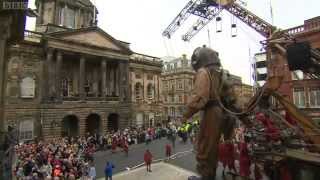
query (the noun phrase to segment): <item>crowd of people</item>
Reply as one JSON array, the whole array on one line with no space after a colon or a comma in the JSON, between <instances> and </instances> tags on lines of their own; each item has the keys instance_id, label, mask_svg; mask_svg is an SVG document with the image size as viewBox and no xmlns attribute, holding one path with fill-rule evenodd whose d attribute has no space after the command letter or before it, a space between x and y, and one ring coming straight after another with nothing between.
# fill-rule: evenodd
<instances>
[{"instance_id":1,"label":"crowd of people","mask_svg":"<svg viewBox=\"0 0 320 180\"><path fill-rule=\"evenodd\" d=\"M168 137L170 140L175 139L176 128L165 127L137 128L130 128L130 127L120 131L107 133L103 135L96 134L92 135L88 134L84 137L69 137L59 138L48 141L36 141L21 143L15 146L15 165L13 171L14 176L18 179L78 179L84 177L95 177L94 160L93 155L96 151L105 150L109 150L113 153L121 151L128 155L130 145L144 143L149 144L151 141L165 137Z\"/></svg>"},{"instance_id":2,"label":"crowd of people","mask_svg":"<svg viewBox=\"0 0 320 180\"><path fill-rule=\"evenodd\" d=\"M15 167L14 170L14 174L17 179L63 179L79 179L80 177L93 176L93 154L97 148L91 138L88 139L84 138L60 138L47 142L42 141L29 143L20 144L15 147L16 157Z\"/></svg>"}]
</instances>

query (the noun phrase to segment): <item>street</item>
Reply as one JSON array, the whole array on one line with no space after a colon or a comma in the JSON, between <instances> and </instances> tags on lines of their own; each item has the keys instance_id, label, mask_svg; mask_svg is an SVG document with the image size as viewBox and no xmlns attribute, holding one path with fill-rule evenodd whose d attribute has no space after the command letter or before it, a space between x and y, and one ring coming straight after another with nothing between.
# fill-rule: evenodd
<instances>
[{"instance_id":1,"label":"street","mask_svg":"<svg viewBox=\"0 0 320 180\"><path fill-rule=\"evenodd\" d=\"M169 142L165 137L160 140L156 140L152 141L149 145L141 144L133 145L129 147L129 155L127 158L124 152L121 152L119 148L117 153L112 154L110 150L106 151L100 151L94 154L95 162L95 166L97 173L98 178L104 177L104 172L103 172L106 162L108 161L112 162L115 166L114 170L114 174L118 173L122 171L125 171L127 167L133 167L142 163L143 163L143 155L146 149L149 149L153 156L153 160L165 158L165 144ZM169 161L172 164L191 171L195 172L196 162L193 153L188 153L185 155L179 155L174 159ZM185 144L177 140L175 149L173 149L173 154L180 152L190 151L193 146L189 141Z\"/></svg>"}]
</instances>

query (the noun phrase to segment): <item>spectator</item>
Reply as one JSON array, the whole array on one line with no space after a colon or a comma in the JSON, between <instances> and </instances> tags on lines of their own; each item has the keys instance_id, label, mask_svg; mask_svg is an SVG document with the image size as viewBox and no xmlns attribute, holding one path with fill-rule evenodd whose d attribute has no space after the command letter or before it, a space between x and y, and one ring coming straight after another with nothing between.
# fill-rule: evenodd
<instances>
[{"instance_id":1,"label":"spectator","mask_svg":"<svg viewBox=\"0 0 320 180\"><path fill-rule=\"evenodd\" d=\"M147 172L153 172L151 170L152 156L151 152L147 149L145 153L144 154L144 160L147 167Z\"/></svg>"},{"instance_id":2,"label":"spectator","mask_svg":"<svg viewBox=\"0 0 320 180\"><path fill-rule=\"evenodd\" d=\"M170 158L171 156L171 151L172 149L170 144L168 143L167 143L165 148L166 150L166 159L167 157L169 161Z\"/></svg>"},{"instance_id":3,"label":"spectator","mask_svg":"<svg viewBox=\"0 0 320 180\"><path fill-rule=\"evenodd\" d=\"M107 161L106 166L104 170L105 176L105 180L112 180L113 170L114 166L111 162Z\"/></svg>"},{"instance_id":4,"label":"spectator","mask_svg":"<svg viewBox=\"0 0 320 180\"><path fill-rule=\"evenodd\" d=\"M91 179L91 180L95 180L96 178L96 169L95 169L93 161L92 160L90 164L89 173L88 174Z\"/></svg>"}]
</instances>

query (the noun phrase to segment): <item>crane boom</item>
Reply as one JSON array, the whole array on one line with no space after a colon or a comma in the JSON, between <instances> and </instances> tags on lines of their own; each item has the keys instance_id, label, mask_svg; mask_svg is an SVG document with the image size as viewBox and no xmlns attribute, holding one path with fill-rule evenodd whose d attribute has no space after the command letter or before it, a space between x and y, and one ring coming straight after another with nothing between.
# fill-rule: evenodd
<instances>
[{"instance_id":1,"label":"crane boom","mask_svg":"<svg viewBox=\"0 0 320 180\"><path fill-rule=\"evenodd\" d=\"M224 9L236 17L255 30L264 37L268 38L276 29L276 27L272 25L240 5L240 4L233 2L236 0L224 0L220 1L214 0L190 0L187 4L170 24L161 35L171 38L171 36L182 24L182 23L186 21L191 14L199 16L199 18L188 31L188 32L183 35L182 38L184 41L188 41L191 39L205 26Z\"/></svg>"},{"instance_id":2,"label":"crane boom","mask_svg":"<svg viewBox=\"0 0 320 180\"><path fill-rule=\"evenodd\" d=\"M208 7L204 8L205 13L206 11L207 16L206 18L202 17L199 18L188 31L187 33L182 36L182 40L187 41L188 41L193 37L199 32L201 31L203 27L204 27L215 17L222 11L222 9L215 7L213 8Z\"/></svg>"},{"instance_id":3,"label":"crane boom","mask_svg":"<svg viewBox=\"0 0 320 180\"><path fill-rule=\"evenodd\" d=\"M268 38L276 29L276 27L270 24L261 18L257 16L253 13L246 9L240 5L236 3L232 3L224 7L227 11L233 15L238 18L256 31L264 37Z\"/></svg>"},{"instance_id":4,"label":"crane boom","mask_svg":"<svg viewBox=\"0 0 320 180\"><path fill-rule=\"evenodd\" d=\"M176 31L185 20L190 16L190 12L189 9L196 3L192 0L190 0L186 5L181 11L170 24L163 32L162 35L165 36L170 39L172 34Z\"/></svg>"}]
</instances>

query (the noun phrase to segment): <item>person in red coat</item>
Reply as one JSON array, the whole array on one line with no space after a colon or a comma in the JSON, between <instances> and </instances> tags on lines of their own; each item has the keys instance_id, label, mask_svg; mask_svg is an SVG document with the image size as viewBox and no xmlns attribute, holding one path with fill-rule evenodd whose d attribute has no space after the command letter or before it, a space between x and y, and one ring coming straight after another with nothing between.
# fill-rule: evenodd
<instances>
[{"instance_id":1,"label":"person in red coat","mask_svg":"<svg viewBox=\"0 0 320 180\"><path fill-rule=\"evenodd\" d=\"M265 133L268 140L269 141L276 141L280 140L280 131L274 124L270 118L264 114L260 112L256 114L256 119L261 122L266 129L265 128Z\"/></svg>"},{"instance_id":2,"label":"person in red coat","mask_svg":"<svg viewBox=\"0 0 320 180\"><path fill-rule=\"evenodd\" d=\"M170 158L172 149L170 144L168 142L165 147L166 151L166 156L169 160Z\"/></svg>"},{"instance_id":3,"label":"person in red coat","mask_svg":"<svg viewBox=\"0 0 320 180\"><path fill-rule=\"evenodd\" d=\"M241 142L239 146L240 152L240 159L239 157L240 165L240 176L244 178L245 180L245 178L249 178L250 172L250 167L251 163L250 161L249 152L247 147L247 143L243 142Z\"/></svg>"},{"instance_id":4,"label":"person in red coat","mask_svg":"<svg viewBox=\"0 0 320 180\"><path fill-rule=\"evenodd\" d=\"M225 155L226 164L228 167L230 172L232 169L235 173L236 172L234 163L235 161L235 151L234 144L230 141L226 141L225 146L225 150L226 154Z\"/></svg>"},{"instance_id":5,"label":"person in red coat","mask_svg":"<svg viewBox=\"0 0 320 180\"><path fill-rule=\"evenodd\" d=\"M127 141L126 140L123 147L124 153L125 151L126 156L128 156L129 146Z\"/></svg>"},{"instance_id":6,"label":"person in red coat","mask_svg":"<svg viewBox=\"0 0 320 180\"><path fill-rule=\"evenodd\" d=\"M117 145L117 139L115 135L112 140L112 144L111 149L112 147L112 153L115 153Z\"/></svg>"},{"instance_id":7,"label":"person in red coat","mask_svg":"<svg viewBox=\"0 0 320 180\"><path fill-rule=\"evenodd\" d=\"M149 152L148 148L144 154L144 160L147 167L147 171L149 172L153 172L151 170L152 157L153 157L150 151Z\"/></svg>"},{"instance_id":8,"label":"person in red coat","mask_svg":"<svg viewBox=\"0 0 320 180\"><path fill-rule=\"evenodd\" d=\"M227 166L226 155L227 154L226 149L225 143L221 141L218 148L219 148L218 155L219 160L222 164L223 166L222 175L224 178L225 174L225 167Z\"/></svg>"}]
</instances>

